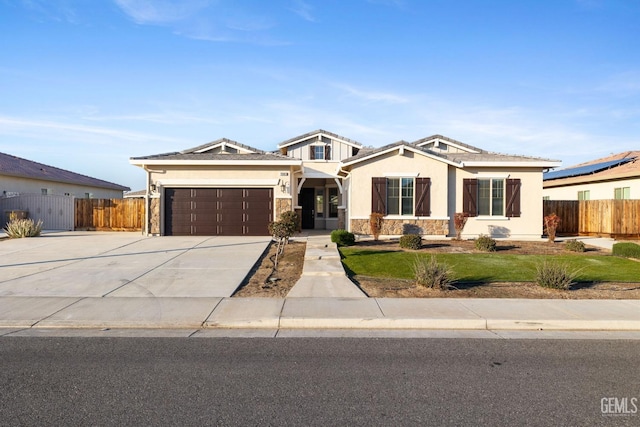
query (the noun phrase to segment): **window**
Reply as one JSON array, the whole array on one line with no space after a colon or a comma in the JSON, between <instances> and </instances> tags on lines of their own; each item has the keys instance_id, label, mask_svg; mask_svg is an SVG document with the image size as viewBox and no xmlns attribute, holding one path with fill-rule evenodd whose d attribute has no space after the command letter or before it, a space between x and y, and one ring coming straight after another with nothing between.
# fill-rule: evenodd
<instances>
[{"instance_id":1,"label":"window","mask_svg":"<svg viewBox=\"0 0 640 427\"><path fill-rule=\"evenodd\" d=\"M585 190L583 191L578 191L578 200L590 200L590 190Z\"/></svg>"},{"instance_id":2,"label":"window","mask_svg":"<svg viewBox=\"0 0 640 427\"><path fill-rule=\"evenodd\" d=\"M521 183L520 179L463 179L463 212L469 216L495 216L520 217L520 191Z\"/></svg>"},{"instance_id":3,"label":"window","mask_svg":"<svg viewBox=\"0 0 640 427\"><path fill-rule=\"evenodd\" d=\"M414 182L413 178L389 178L387 181L387 214L392 215L414 215L413 208Z\"/></svg>"},{"instance_id":4,"label":"window","mask_svg":"<svg viewBox=\"0 0 640 427\"><path fill-rule=\"evenodd\" d=\"M339 197L338 188L328 188L329 208L329 218L337 218L338 216Z\"/></svg>"},{"instance_id":5,"label":"window","mask_svg":"<svg viewBox=\"0 0 640 427\"><path fill-rule=\"evenodd\" d=\"M319 219L320 218L324 217L324 192L322 189L318 189L317 191L316 189L316 200L315 207L316 215Z\"/></svg>"},{"instance_id":6,"label":"window","mask_svg":"<svg viewBox=\"0 0 640 427\"><path fill-rule=\"evenodd\" d=\"M431 183L430 178L425 177L407 178L396 178L372 177L372 199L371 212L381 213L387 215L424 216L430 216L430 193Z\"/></svg>"},{"instance_id":7,"label":"window","mask_svg":"<svg viewBox=\"0 0 640 427\"><path fill-rule=\"evenodd\" d=\"M630 187L622 187L618 188L614 188L614 199L618 200L623 199L630 199Z\"/></svg>"},{"instance_id":8,"label":"window","mask_svg":"<svg viewBox=\"0 0 640 427\"><path fill-rule=\"evenodd\" d=\"M331 160L331 145L312 145L309 152L310 154L310 160Z\"/></svg>"},{"instance_id":9,"label":"window","mask_svg":"<svg viewBox=\"0 0 640 427\"><path fill-rule=\"evenodd\" d=\"M478 215L487 216L504 216L504 179L478 179Z\"/></svg>"},{"instance_id":10,"label":"window","mask_svg":"<svg viewBox=\"0 0 640 427\"><path fill-rule=\"evenodd\" d=\"M44 188L41 189L41 194L43 195L47 195L48 193L48 189Z\"/></svg>"}]
</instances>

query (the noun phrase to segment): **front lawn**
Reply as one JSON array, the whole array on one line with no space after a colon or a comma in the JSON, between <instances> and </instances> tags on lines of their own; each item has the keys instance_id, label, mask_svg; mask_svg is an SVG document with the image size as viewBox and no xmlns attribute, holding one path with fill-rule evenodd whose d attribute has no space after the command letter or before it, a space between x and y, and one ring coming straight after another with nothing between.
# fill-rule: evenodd
<instances>
[{"instance_id":1,"label":"front lawn","mask_svg":"<svg viewBox=\"0 0 640 427\"><path fill-rule=\"evenodd\" d=\"M524 255L504 254L496 253L462 253L458 254L442 253L434 254L439 261L447 263L452 269L458 282L488 283L493 282L534 282L536 267L546 259L566 263L571 270L578 271L577 282L616 282L631 283L640 282L640 263L631 260L605 255L576 255L572 254L552 255ZM416 256L429 257L432 253L365 249L354 247L345 247L340 249L345 267L350 274L372 277L403 279L413 279L412 266Z\"/></svg>"}]
</instances>

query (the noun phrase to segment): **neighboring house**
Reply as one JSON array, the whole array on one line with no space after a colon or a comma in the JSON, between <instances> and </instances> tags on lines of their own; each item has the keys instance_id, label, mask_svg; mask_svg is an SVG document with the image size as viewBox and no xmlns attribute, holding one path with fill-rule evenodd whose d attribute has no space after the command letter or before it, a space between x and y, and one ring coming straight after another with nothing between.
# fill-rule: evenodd
<instances>
[{"instance_id":1,"label":"neighboring house","mask_svg":"<svg viewBox=\"0 0 640 427\"><path fill-rule=\"evenodd\" d=\"M130 189L127 187L47 165L6 154L0 152L0 197L8 197L26 194L53 195L62 195L73 196L77 198L123 198L123 192Z\"/></svg>"},{"instance_id":2,"label":"neighboring house","mask_svg":"<svg viewBox=\"0 0 640 427\"><path fill-rule=\"evenodd\" d=\"M640 151L627 151L560 170L551 171L543 174L543 197L547 200L596 200L619 199L640 199Z\"/></svg>"},{"instance_id":3,"label":"neighboring house","mask_svg":"<svg viewBox=\"0 0 640 427\"><path fill-rule=\"evenodd\" d=\"M279 143L277 153L268 153L228 139L222 139L185 151L132 158L130 162L145 169L148 183L148 233L166 235L186 234L207 235L266 235L268 223L278 218L283 211L294 210L300 212L302 229L346 229L359 234L369 234L369 214L381 211L385 216L382 234L395 235L411 232L429 236L455 235L453 214L464 211L469 217L463 236L471 237L484 234L500 237L539 237L542 233L542 170L559 166L560 162L547 159L491 153L437 134L411 143L402 141L376 149L366 148L357 142L323 130L318 130Z\"/></svg>"}]
</instances>

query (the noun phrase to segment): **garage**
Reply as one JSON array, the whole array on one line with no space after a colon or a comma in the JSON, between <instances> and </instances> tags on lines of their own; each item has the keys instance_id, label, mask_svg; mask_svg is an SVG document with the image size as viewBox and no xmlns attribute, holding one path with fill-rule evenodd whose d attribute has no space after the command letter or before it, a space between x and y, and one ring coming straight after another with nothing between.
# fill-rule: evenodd
<instances>
[{"instance_id":1,"label":"garage","mask_svg":"<svg viewBox=\"0 0 640 427\"><path fill-rule=\"evenodd\" d=\"M273 219L273 189L269 188L165 188L165 235L185 235L206 236L210 235L233 236L261 236L268 235L268 225Z\"/></svg>"}]
</instances>

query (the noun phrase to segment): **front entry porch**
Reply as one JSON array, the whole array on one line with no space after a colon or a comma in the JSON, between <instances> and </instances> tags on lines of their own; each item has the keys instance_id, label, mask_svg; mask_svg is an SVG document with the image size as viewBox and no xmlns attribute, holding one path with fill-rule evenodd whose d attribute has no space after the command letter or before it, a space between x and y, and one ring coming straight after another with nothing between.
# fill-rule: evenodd
<instances>
[{"instance_id":1,"label":"front entry porch","mask_svg":"<svg viewBox=\"0 0 640 427\"><path fill-rule=\"evenodd\" d=\"M332 230L344 228L344 212L342 188L342 184L340 179L323 179L316 178L301 180L301 185L298 190L296 211L301 219L301 228L304 230Z\"/></svg>"}]
</instances>

